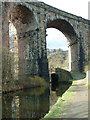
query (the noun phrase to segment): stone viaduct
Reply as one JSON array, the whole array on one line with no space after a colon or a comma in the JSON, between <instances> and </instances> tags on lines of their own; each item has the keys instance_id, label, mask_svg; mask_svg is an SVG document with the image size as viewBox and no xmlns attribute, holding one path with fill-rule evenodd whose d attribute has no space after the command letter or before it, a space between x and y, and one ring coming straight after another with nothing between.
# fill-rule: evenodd
<instances>
[{"instance_id":1,"label":"stone viaduct","mask_svg":"<svg viewBox=\"0 0 90 120\"><path fill-rule=\"evenodd\" d=\"M49 78L48 64L47 55L46 32L47 27L48 28L55 28L59 30L67 37L69 44L70 52L69 50L70 54L69 66L72 71L84 71L84 68L86 64L87 66L89 60L88 57L89 41L90 31L89 26L90 28L90 21L66 12L62 11L58 9L48 5L42 2L5 2L7 3L2 3L2 46L3 74L3 78L7 80L11 78L22 80L25 79L30 76L38 75L44 77L47 81ZM12 32L10 34L10 25L14 26L16 30L16 32L14 35L13 40L11 39L10 41L10 35Z\"/></svg>"}]
</instances>

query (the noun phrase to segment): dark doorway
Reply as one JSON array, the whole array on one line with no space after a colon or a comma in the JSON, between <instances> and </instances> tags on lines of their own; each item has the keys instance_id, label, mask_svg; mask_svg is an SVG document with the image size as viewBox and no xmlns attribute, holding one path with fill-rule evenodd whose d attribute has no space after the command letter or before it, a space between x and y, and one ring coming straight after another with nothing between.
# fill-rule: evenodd
<instances>
[{"instance_id":1,"label":"dark doorway","mask_svg":"<svg viewBox=\"0 0 90 120\"><path fill-rule=\"evenodd\" d=\"M51 87L52 91L55 91L58 85L58 75L56 73L52 73L54 74L51 74Z\"/></svg>"}]
</instances>

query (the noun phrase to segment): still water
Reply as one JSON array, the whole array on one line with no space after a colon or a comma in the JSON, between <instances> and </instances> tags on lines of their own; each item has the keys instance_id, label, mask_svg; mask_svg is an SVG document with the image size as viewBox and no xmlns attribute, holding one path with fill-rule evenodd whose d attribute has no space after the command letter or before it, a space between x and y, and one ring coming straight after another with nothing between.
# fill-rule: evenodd
<instances>
[{"instance_id":1,"label":"still water","mask_svg":"<svg viewBox=\"0 0 90 120\"><path fill-rule=\"evenodd\" d=\"M2 117L5 118L26 118L32 120L36 118L36 120L40 120L39 119L44 117L46 113L50 112L49 111L55 103L57 101L58 97L61 97L64 92L70 87L71 83L59 83L59 85L53 87L54 86L50 85L51 87L49 88L43 88L45 87L38 88L34 88L21 91L13 93L7 94L2 95Z\"/></svg>"}]
</instances>

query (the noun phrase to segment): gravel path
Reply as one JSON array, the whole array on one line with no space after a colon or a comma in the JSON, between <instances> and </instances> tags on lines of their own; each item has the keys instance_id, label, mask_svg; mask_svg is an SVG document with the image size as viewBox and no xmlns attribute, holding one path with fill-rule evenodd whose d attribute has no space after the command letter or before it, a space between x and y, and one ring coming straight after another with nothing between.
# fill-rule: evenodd
<instances>
[{"instance_id":1,"label":"gravel path","mask_svg":"<svg viewBox=\"0 0 90 120\"><path fill-rule=\"evenodd\" d=\"M75 86L74 92L77 93L72 96L74 98L72 99L74 100L70 101L70 105L67 105L66 108L68 108L64 111L62 116L60 117L63 118L88 118L88 89L87 88L85 79L83 80L78 80L77 83L76 88Z\"/></svg>"}]
</instances>

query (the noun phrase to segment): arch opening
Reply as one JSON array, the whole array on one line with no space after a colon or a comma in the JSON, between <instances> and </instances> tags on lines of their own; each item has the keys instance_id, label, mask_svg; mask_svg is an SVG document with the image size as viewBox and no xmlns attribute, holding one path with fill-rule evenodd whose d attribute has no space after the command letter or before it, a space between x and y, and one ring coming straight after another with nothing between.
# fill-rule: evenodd
<instances>
[{"instance_id":1,"label":"arch opening","mask_svg":"<svg viewBox=\"0 0 90 120\"><path fill-rule=\"evenodd\" d=\"M55 69L58 68L62 68L68 70L69 70L69 64L67 63L69 63L68 59L69 61L68 52L68 43L67 39L64 35L63 33L58 30L54 28L48 28L47 30L46 28L47 34L46 40L47 42L47 51L48 55L47 53L48 57L47 55L49 64L49 70L50 74L53 72L55 72Z\"/></svg>"},{"instance_id":2,"label":"arch opening","mask_svg":"<svg viewBox=\"0 0 90 120\"><path fill-rule=\"evenodd\" d=\"M68 41L69 45L68 44L69 50L69 70L72 71L78 71L79 70L78 63L78 51L77 38L78 40L76 33L74 29L70 23L64 20L60 19L55 19L57 20L49 21L47 24L47 28L55 28L62 32L64 34Z\"/></svg>"},{"instance_id":3,"label":"arch opening","mask_svg":"<svg viewBox=\"0 0 90 120\"><path fill-rule=\"evenodd\" d=\"M12 67L13 65L15 66L10 68L14 69L13 70L16 77L15 76L15 80L16 78L20 80L21 79L23 83L23 79L24 80L28 77L34 74L35 73L36 75L35 67L34 67L36 63L34 61L34 54L35 56L34 51L36 50L34 50L36 46L35 47L34 42L36 37L36 33L37 34L35 30L36 26L36 22L35 17L32 11L30 11L27 7L20 5L18 5L13 8L12 9L9 14L9 44L10 48L11 58L13 58L12 62ZM16 76L15 72L17 68L17 74Z\"/></svg>"},{"instance_id":4,"label":"arch opening","mask_svg":"<svg viewBox=\"0 0 90 120\"><path fill-rule=\"evenodd\" d=\"M9 49L10 53L9 51L10 55L11 65L11 70L13 74L13 78L16 79L18 79L18 62L19 58L18 53L18 44L17 31L15 27L11 21L9 21Z\"/></svg>"}]
</instances>

